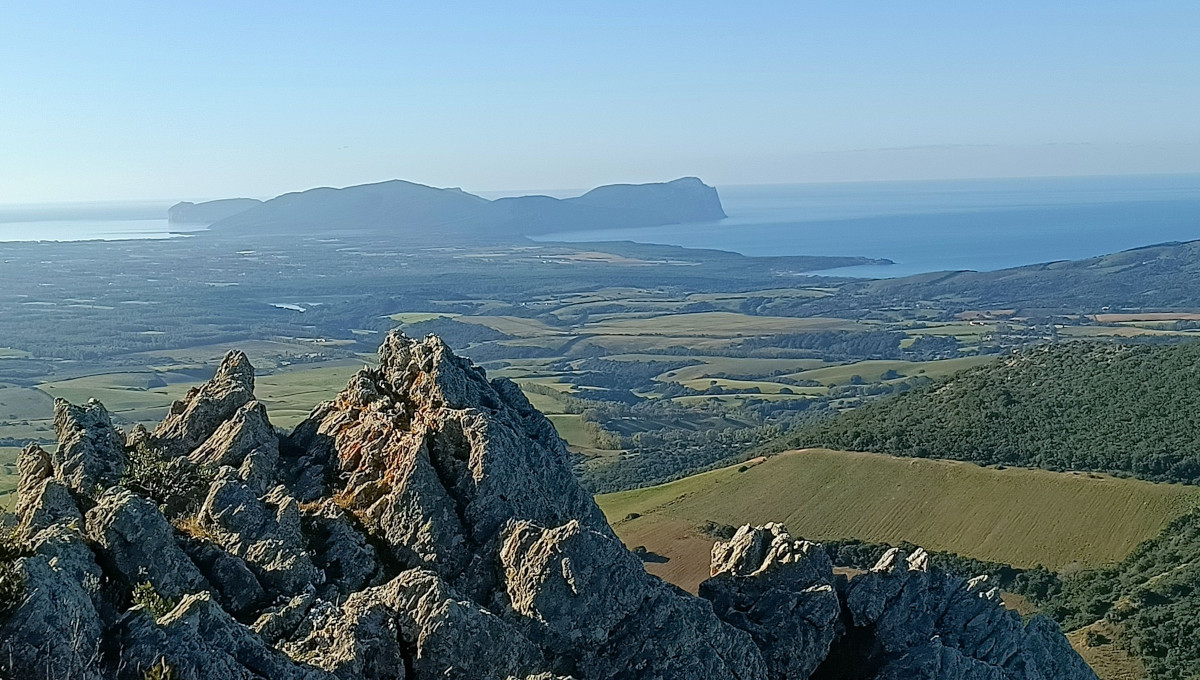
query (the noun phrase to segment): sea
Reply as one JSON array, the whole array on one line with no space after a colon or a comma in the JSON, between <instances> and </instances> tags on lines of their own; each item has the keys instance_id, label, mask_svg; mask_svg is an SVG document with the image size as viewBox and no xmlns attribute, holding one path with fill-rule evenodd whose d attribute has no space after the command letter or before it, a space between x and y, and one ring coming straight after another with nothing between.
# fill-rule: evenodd
<instances>
[{"instance_id":1,"label":"sea","mask_svg":"<svg viewBox=\"0 0 1200 680\"><path fill-rule=\"evenodd\" d=\"M804 255L855 256L889 259L895 264L850 267L818 273L858 277L889 278L934 271L966 270L985 271L1060 260L1085 258L1152 244L1200 239L1200 174L921 181L819 184L718 186L727 218L718 221L669 226L560 232L541 236L537 240L562 242L629 241L731 251L751 256Z\"/></svg>"},{"instance_id":2,"label":"sea","mask_svg":"<svg viewBox=\"0 0 1200 680\"><path fill-rule=\"evenodd\" d=\"M1200 239L1200 174L1120 176L717 186L727 217L718 221L666 226L559 232L536 237L543 242L630 241L732 251L751 256L806 255L855 256L890 260L895 264L848 267L818 273L843 276L889 278L934 271L967 270L985 271L1067 259L1079 259L1157 243ZM167 203L143 202L32 206L0 206L0 241L60 241L174 238L198 227L170 225L165 218Z\"/></svg>"},{"instance_id":3,"label":"sea","mask_svg":"<svg viewBox=\"0 0 1200 680\"><path fill-rule=\"evenodd\" d=\"M157 239L178 237L202 227L194 225L171 225L166 218L167 210L171 203L159 201L139 201L135 202L106 202L14 205L0 205L0 242L27 241L71 241Z\"/></svg>"}]
</instances>

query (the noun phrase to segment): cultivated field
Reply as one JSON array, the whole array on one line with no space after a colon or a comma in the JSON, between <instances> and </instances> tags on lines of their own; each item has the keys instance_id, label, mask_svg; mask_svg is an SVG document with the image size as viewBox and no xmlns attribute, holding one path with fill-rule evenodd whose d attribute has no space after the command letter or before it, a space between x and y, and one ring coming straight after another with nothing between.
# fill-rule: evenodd
<instances>
[{"instance_id":1,"label":"cultivated field","mask_svg":"<svg viewBox=\"0 0 1200 680\"><path fill-rule=\"evenodd\" d=\"M1200 503L1200 487L1153 483L1078 473L1059 473L1037 470L984 468L968 463L822 450L805 450L783 454L755 463L721 469L652 488L599 496L597 500L622 539L631 547L642 545L670 560L646 565L649 570L690 590L706 577L712 540L698 529L707 521L723 524L782 522L796 535L816 540L853 538L888 543L908 541L933 549L1027 567L1041 564L1056 570L1118 561L1141 542L1157 535L1169 521Z\"/></svg>"}]
</instances>

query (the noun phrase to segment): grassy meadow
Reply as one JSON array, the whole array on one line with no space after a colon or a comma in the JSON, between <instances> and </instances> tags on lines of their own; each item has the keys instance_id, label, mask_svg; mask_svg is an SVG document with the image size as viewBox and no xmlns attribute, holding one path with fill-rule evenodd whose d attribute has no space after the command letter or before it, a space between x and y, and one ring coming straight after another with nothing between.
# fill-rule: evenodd
<instances>
[{"instance_id":1,"label":"grassy meadow","mask_svg":"<svg viewBox=\"0 0 1200 680\"><path fill-rule=\"evenodd\" d=\"M1029 567L1039 564L1058 571L1119 561L1141 542L1157 535L1174 518L1200 504L1200 487L1155 483L1080 473L1058 473L1039 470L985 468L966 463L814 449L792 452L702 474L660 486L599 496L597 500L619 535L630 547L640 545L670 559L664 563L648 563L648 569L690 590L706 577L712 538L699 531L704 522L733 525L783 522L796 535L815 540L852 539L892 543L906 541L975 558Z\"/></svg>"}]
</instances>

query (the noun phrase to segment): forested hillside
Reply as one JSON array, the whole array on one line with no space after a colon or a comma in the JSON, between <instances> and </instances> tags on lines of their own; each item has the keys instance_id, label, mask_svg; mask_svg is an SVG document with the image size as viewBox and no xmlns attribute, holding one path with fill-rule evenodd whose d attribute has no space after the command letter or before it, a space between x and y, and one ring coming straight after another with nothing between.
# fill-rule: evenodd
<instances>
[{"instance_id":1,"label":"forested hillside","mask_svg":"<svg viewBox=\"0 0 1200 680\"><path fill-rule=\"evenodd\" d=\"M885 453L904 456L957 459L982 463L1133 474L1143 479L1200 483L1200 343L1131 346L1080 342L1043 346L964 372L952 378L885 399L801 430L793 444Z\"/></svg>"}]
</instances>

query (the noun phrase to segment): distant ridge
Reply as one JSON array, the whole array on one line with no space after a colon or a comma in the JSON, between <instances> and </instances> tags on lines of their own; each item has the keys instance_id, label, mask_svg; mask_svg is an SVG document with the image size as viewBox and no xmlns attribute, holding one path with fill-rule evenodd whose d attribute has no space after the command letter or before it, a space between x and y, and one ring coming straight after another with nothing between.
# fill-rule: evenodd
<instances>
[{"instance_id":1,"label":"distant ridge","mask_svg":"<svg viewBox=\"0 0 1200 680\"><path fill-rule=\"evenodd\" d=\"M717 220L726 217L716 189L691 176L664 183L608 185L596 188L577 198L560 199L544 196L525 196L490 200L453 188L437 188L400 180L338 188L320 188L286 194L261 203L245 204L243 199L197 204L180 204L172 208L172 220L181 215L206 215L230 211L212 222L211 229L247 233L301 233L384 232L424 241L441 241L462 239L500 241L557 231L648 226Z\"/></svg>"},{"instance_id":2,"label":"distant ridge","mask_svg":"<svg viewBox=\"0 0 1200 680\"><path fill-rule=\"evenodd\" d=\"M190 202L180 202L168 208L168 220L173 223L196 223L209 224L235 215L262 204L261 200L248 198L237 198L210 201L197 204Z\"/></svg>"}]
</instances>

